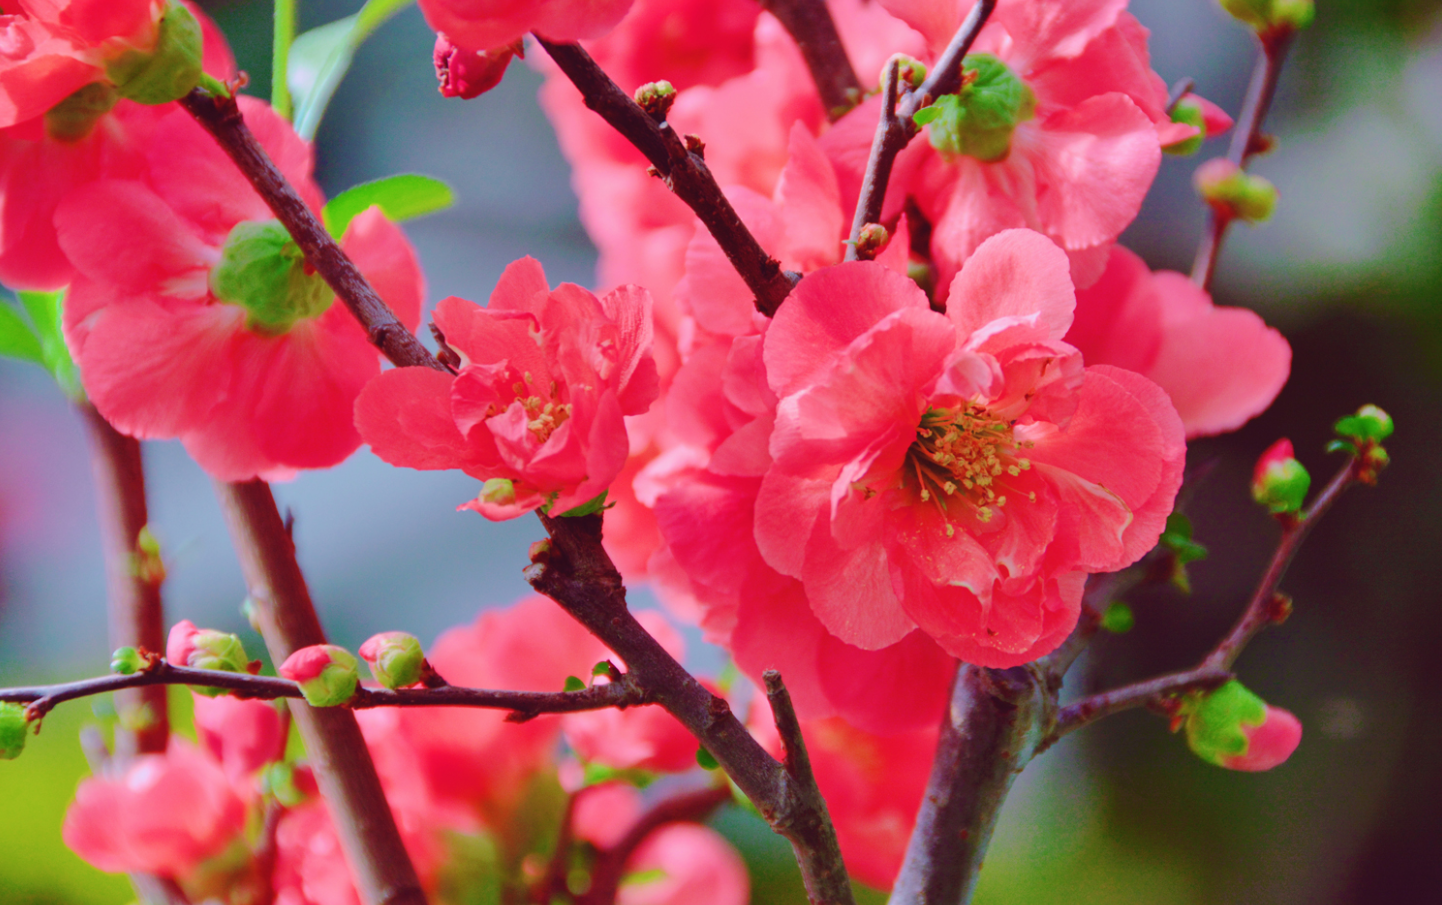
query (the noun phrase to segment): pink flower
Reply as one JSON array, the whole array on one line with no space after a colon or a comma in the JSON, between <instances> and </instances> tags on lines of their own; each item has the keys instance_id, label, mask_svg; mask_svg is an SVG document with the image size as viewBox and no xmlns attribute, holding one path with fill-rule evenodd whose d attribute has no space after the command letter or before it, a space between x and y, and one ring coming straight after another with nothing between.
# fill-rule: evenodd
<instances>
[{"instance_id":1,"label":"pink flower","mask_svg":"<svg viewBox=\"0 0 1442 905\"><path fill-rule=\"evenodd\" d=\"M650 297L643 288L626 286L599 298L569 283L550 291L540 264L527 257L508 266L485 308L453 296L440 302L432 317L461 359L460 371L454 376L423 368L399 368L386 372L364 389L356 403L356 424L375 453L389 463L421 469L459 469L486 482L479 497L463 505L493 519L508 519L545 505L555 515L585 504L606 490L625 464L628 445L624 416L643 413L657 396L657 378L650 352Z\"/></svg>"},{"instance_id":2,"label":"pink flower","mask_svg":"<svg viewBox=\"0 0 1442 905\"><path fill-rule=\"evenodd\" d=\"M624 877L616 898L617 905L745 905L750 899L749 878L741 855L718 833L709 827L683 823L669 825L650 835L625 864L628 877Z\"/></svg>"},{"instance_id":3,"label":"pink flower","mask_svg":"<svg viewBox=\"0 0 1442 905\"><path fill-rule=\"evenodd\" d=\"M140 872L172 877L183 876L242 838L247 810L219 765L183 739L172 739L165 755L140 755L117 777L93 776L82 781L65 819L62 834L66 844L95 868L112 872Z\"/></svg>"},{"instance_id":4,"label":"pink flower","mask_svg":"<svg viewBox=\"0 0 1442 905\"><path fill-rule=\"evenodd\" d=\"M275 706L265 701L243 700L228 696L214 697L193 694L195 723L199 741L220 765L235 788L244 789L249 786L256 771L268 764L282 758L286 741L281 717Z\"/></svg>"},{"instance_id":5,"label":"pink flower","mask_svg":"<svg viewBox=\"0 0 1442 905\"><path fill-rule=\"evenodd\" d=\"M523 47L519 39L501 47L478 51L464 50L456 46L443 34L439 34L434 48L433 59L441 94L446 97L473 98L495 87L501 80L512 58L523 53Z\"/></svg>"},{"instance_id":6,"label":"pink flower","mask_svg":"<svg viewBox=\"0 0 1442 905\"><path fill-rule=\"evenodd\" d=\"M472 50L482 50L508 44L533 31L551 40L563 42L599 37L617 24L629 9L632 0L420 0L421 11L433 29L446 35L459 46Z\"/></svg>"},{"instance_id":7,"label":"pink flower","mask_svg":"<svg viewBox=\"0 0 1442 905\"><path fill-rule=\"evenodd\" d=\"M122 98L107 112L92 110L91 115L65 119L37 117L0 130L0 282L11 288L49 290L65 287L74 277L74 269L58 245L53 222L56 208L67 194L105 174L131 177L143 172L150 130L168 108L146 106ZM202 27L205 72L225 81L234 76L235 65L223 35L199 8L186 3Z\"/></svg>"},{"instance_id":8,"label":"pink flower","mask_svg":"<svg viewBox=\"0 0 1442 905\"><path fill-rule=\"evenodd\" d=\"M635 786L619 781L613 781L572 790L568 787L574 797L574 805L571 819L573 832L576 838L586 840L603 849L613 847L622 840L633 823L643 810L640 793ZM564 783L565 773L563 768L562 776Z\"/></svg>"},{"instance_id":9,"label":"pink flower","mask_svg":"<svg viewBox=\"0 0 1442 905\"><path fill-rule=\"evenodd\" d=\"M1167 391L1190 437L1212 435L1236 429L1269 406L1288 379L1292 351L1284 338L1249 309L1214 306L1209 295L1180 273L1150 271L1137 255L1116 245L1099 282L1077 293L1076 317L1065 340L1080 349L1088 365L1109 364L1144 375Z\"/></svg>"},{"instance_id":10,"label":"pink flower","mask_svg":"<svg viewBox=\"0 0 1442 905\"><path fill-rule=\"evenodd\" d=\"M890 184L885 215L889 222L910 197L933 226L931 252L939 272L938 286L946 287L961 265L987 237L1008 228L1025 226L1043 233L1069 253L1075 283L1088 286L1102 270L1110 244L1135 216L1159 166L1162 146L1196 134L1196 128L1171 122L1165 111L1166 86L1150 68L1144 28L1125 10L1125 0L1017 0L1000 4L973 48L972 66L990 66L978 91L993 77L996 85L1020 86L1011 131L997 134L948 133L939 121L928 126L929 141L919 138L901 155ZM849 205L856 197L879 110L879 100L872 100L843 119L822 141L842 172L843 195ZM972 4L963 0L888 0L884 5L925 35L933 54L944 48Z\"/></svg>"},{"instance_id":11,"label":"pink flower","mask_svg":"<svg viewBox=\"0 0 1442 905\"><path fill-rule=\"evenodd\" d=\"M329 467L345 459L361 442L352 422L352 403L363 385L379 372L379 357L355 319L299 257L297 249L231 161L185 112L175 108L157 124L146 149L147 171L139 178L103 178L70 195L55 213L60 245L79 273L66 298L65 333L91 401L120 430L142 438L178 437L210 475L225 480L288 475L297 469ZM415 256L399 230L373 208L352 221L342 244L405 324L416 325L424 286ZM317 211L322 200L310 176L312 152L264 103L241 97L241 107L250 126L290 181Z\"/></svg>"}]
</instances>

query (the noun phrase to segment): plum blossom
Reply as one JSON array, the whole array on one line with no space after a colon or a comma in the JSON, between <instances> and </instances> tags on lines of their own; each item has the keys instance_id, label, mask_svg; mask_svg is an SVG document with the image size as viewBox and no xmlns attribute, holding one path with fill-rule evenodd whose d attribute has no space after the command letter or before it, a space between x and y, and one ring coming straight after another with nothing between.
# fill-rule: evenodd
<instances>
[{"instance_id":1,"label":"plum blossom","mask_svg":"<svg viewBox=\"0 0 1442 905\"><path fill-rule=\"evenodd\" d=\"M470 51L482 51L510 44L529 32L535 32L553 41L566 42L599 37L615 26L627 12L633 0L420 0L419 5L429 25L456 45Z\"/></svg>"},{"instance_id":2,"label":"plum blossom","mask_svg":"<svg viewBox=\"0 0 1442 905\"><path fill-rule=\"evenodd\" d=\"M1213 435L1236 429L1269 406L1288 379L1292 351L1284 337L1249 309L1213 306L1210 295L1181 274L1167 271L1152 273L1137 255L1116 245L1097 284L1078 292L1075 319L1065 339L1081 351L1087 363L1112 365L1144 375L1167 391L1190 437Z\"/></svg>"},{"instance_id":3,"label":"plum blossom","mask_svg":"<svg viewBox=\"0 0 1442 905\"><path fill-rule=\"evenodd\" d=\"M140 177L99 179L67 197L55 212L59 243L79 274L66 296L64 332L91 401L119 430L141 438L179 438L194 458L213 476L225 480L288 476L298 469L328 467L345 459L361 443L352 421L352 403L363 385L380 371L379 356L354 318L309 266L261 199L216 143L182 110L174 108L155 127L146 150L146 170ZM352 221L341 244L405 325L415 326L424 289L418 262L400 230L373 208ZM251 129L307 203L318 212L323 200L310 177L312 150L265 104L242 96L241 108Z\"/></svg>"},{"instance_id":4,"label":"plum blossom","mask_svg":"<svg viewBox=\"0 0 1442 905\"><path fill-rule=\"evenodd\" d=\"M557 515L583 505L605 491L623 467L629 449L624 416L643 414L657 395L656 369L650 354L650 298L644 289L628 285L600 297L569 283L551 291L539 262L527 257L508 266L485 308L452 296L440 302L432 317L461 363L455 375L423 368L399 368L383 373L362 392L355 405L357 427L377 455L391 464L421 469L459 469L485 482L477 499L461 505L498 521L540 508Z\"/></svg>"}]
</instances>

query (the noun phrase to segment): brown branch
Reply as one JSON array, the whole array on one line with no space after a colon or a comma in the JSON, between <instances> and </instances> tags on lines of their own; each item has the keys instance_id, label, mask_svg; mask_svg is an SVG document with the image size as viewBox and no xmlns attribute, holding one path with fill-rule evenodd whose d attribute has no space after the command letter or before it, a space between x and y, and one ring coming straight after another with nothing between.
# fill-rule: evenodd
<instances>
[{"instance_id":1,"label":"brown branch","mask_svg":"<svg viewBox=\"0 0 1442 905\"><path fill-rule=\"evenodd\" d=\"M1176 82L1169 91L1165 109L1168 115L1172 114L1183 98L1195 88L1195 80L1190 77L1184 77Z\"/></svg>"},{"instance_id":2,"label":"brown branch","mask_svg":"<svg viewBox=\"0 0 1442 905\"><path fill-rule=\"evenodd\" d=\"M669 188L696 213L755 296L756 309L773 316L800 277L785 270L761 246L742 221L707 168L699 148L678 136L668 123L658 122L612 81L583 48L575 44L554 43L536 35L536 39L581 93L588 108L592 109L643 153Z\"/></svg>"},{"instance_id":3,"label":"brown branch","mask_svg":"<svg viewBox=\"0 0 1442 905\"><path fill-rule=\"evenodd\" d=\"M305 254L306 258L367 331L370 341L397 366L423 366L441 369L441 365L408 329L404 327L283 176L245 124L234 97L216 98L198 88L179 100L181 105L209 132L246 177Z\"/></svg>"},{"instance_id":4,"label":"brown branch","mask_svg":"<svg viewBox=\"0 0 1442 905\"><path fill-rule=\"evenodd\" d=\"M1267 148L1270 143L1262 131L1263 124L1272 104L1282 69L1295 34L1293 29L1279 29L1259 35L1261 52L1250 83L1242 112L1234 129L1227 159L1244 169L1251 157ZM1209 292L1221 247L1232 218L1211 208L1190 276L1193 282Z\"/></svg>"},{"instance_id":5,"label":"brown branch","mask_svg":"<svg viewBox=\"0 0 1442 905\"><path fill-rule=\"evenodd\" d=\"M758 0L759 4L777 18L796 42L805 60L828 116L834 122L861 102L864 90L847 54L824 0Z\"/></svg>"},{"instance_id":6,"label":"brown branch","mask_svg":"<svg viewBox=\"0 0 1442 905\"><path fill-rule=\"evenodd\" d=\"M1284 529L1269 564L1243 613L1227 636L1193 669L1161 676L1087 697L1062 709L1042 748L1048 747L1066 734L1105 717L1142 706L1160 707L1168 699L1190 690L1218 686L1231 678L1231 667L1249 642L1267 626L1284 620L1290 611L1290 603L1278 594L1279 585L1296 553L1316 522L1346 489L1358 480L1363 461L1355 455L1332 479L1306 510L1294 516L1278 516Z\"/></svg>"},{"instance_id":7,"label":"brown branch","mask_svg":"<svg viewBox=\"0 0 1442 905\"><path fill-rule=\"evenodd\" d=\"M383 707L464 707L509 710L508 722L524 722L543 714L587 711L614 707L620 709L650 703L650 695L633 679L622 674L618 680L571 692L535 692L481 689L455 686L391 690L383 688L358 688L355 697L341 706L356 710ZM128 675L111 675L52 685L0 689L0 701L29 704L30 719L41 719L60 703L110 692L177 685L225 689L238 698L265 700L304 698L299 686L289 679L174 666L162 660L146 671Z\"/></svg>"},{"instance_id":8,"label":"brown branch","mask_svg":"<svg viewBox=\"0 0 1442 905\"><path fill-rule=\"evenodd\" d=\"M728 703L705 688L652 638L628 610L621 576L601 545L601 517L592 515L574 518L539 516L552 537L549 547L538 555L528 577L534 589L552 598L624 661L632 675L703 744L774 830L791 841L812 905L851 905L854 900L829 817L822 802L807 799L784 768L761 747L730 710Z\"/></svg>"},{"instance_id":9,"label":"brown branch","mask_svg":"<svg viewBox=\"0 0 1442 905\"><path fill-rule=\"evenodd\" d=\"M162 600L160 590L161 576L141 568L140 533L149 523L140 441L117 432L87 401L76 406L86 428L90 446L107 580L108 641L112 649L128 646L163 651L166 639ZM164 752L169 736L168 706L164 687L125 690L116 695L116 709L122 718L114 733L114 757L125 759L137 754Z\"/></svg>"},{"instance_id":10,"label":"brown branch","mask_svg":"<svg viewBox=\"0 0 1442 905\"><path fill-rule=\"evenodd\" d=\"M947 718L943 723L927 787L900 872L888 900L891 905L914 905L918 903L963 903L969 900L1003 803L1016 776L1033 755L1054 698L1044 687L1044 680L1034 668L1021 667L997 671L965 664L956 674Z\"/></svg>"},{"instance_id":11,"label":"brown branch","mask_svg":"<svg viewBox=\"0 0 1442 905\"><path fill-rule=\"evenodd\" d=\"M627 862L644 841L664 826L675 823L694 823L703 821L714 811L732 798L730 788L723 784L685 792L661 800L640 815L615 845L599 852L590 874L591 885L584 894L577 897L575 905L614 905Z\"/></svg>"},{"instance_id":12,"label":"brown branch","mask_svg":"<svg viewBox=\"0 0 1442 905\"><path fill-rule=\"evenodd\" d=\"M362 902L366 905L425 905L426 899L402 841L354 714L343 708L314 708L297 701L291 708ZM273 660L279 664L297 649L326 642L292 544L268 485L259 480L242 483L216 483L217 492L241 565L260 630Z\"/></svg>"},{"instance_id":13,"label":"brown branch","mask_svg":"<svg viewBox=\"0 0 1442 905\"><path fill-rule=\"evenodd\" d=\"M948 46L932 67L923 83L915 89L898 94L898 67L895 59L889 65L885 76L883 108L871 148L846 252L846 260L856 260L862 230L867 224L879 222L896 157L920 130L913 118L916 113L943 95L957 91L961 87L964 58L995 8L996 0L980 0L973 7Z\"/></svg>"}]
</instances>

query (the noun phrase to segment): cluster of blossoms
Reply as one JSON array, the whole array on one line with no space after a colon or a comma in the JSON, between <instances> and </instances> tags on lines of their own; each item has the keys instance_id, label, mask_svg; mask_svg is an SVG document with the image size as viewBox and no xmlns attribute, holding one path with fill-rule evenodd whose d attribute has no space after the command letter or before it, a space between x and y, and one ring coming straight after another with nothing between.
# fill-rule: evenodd
<instances>
[{"instance_id":1,"label":"cluster of blossoms","mask_svg":"<svg viewBox=\"0 0 1442 905\"><path fill-rule=\"evenodd\" d=\"M662 91L671 128L705 137L705 161L752 236L800 281L774 316L763 315L714 237L549 62L541 98L572 164L582 219L600 251L599 291L551 283L530 257L509 265L485 306L447 297L431 313L442 369L382 366L369 337L230 158L175 100L199 85L235 79L230 53L205 17L179 1L28 3L0 21L0 281L17 289L65 289L63 331L90 402L124 434L175 439L217 480L282 479L342 462L363 443L394 466L463 471L480 485L460 507L492 519L605 513L605 545L627 579L651 582L674 618L700 627L752 680L775 668L787 678L848 866L861 881L885 888L899 870L957 662L1003 669L1052 653L1077 625L1087 576L1132 566L1161 539L1182 481L1187 439L1236 429L1271 404L1290 373L1289 345L1251 311L1221 307L1180 273L1155 273L1116 240L1139 210L1165 152L1189 152L1232 123L1199 96L1173 104L1148 59L1147 32L1119 0L1001 0L965 60L962 87L921 111L922 135L899 155L884 196L874 260L846 260L847 240L884 100L857 96L849 109L826 109L792 35L752 0L422 0L444 94L468 98L497 84L525 34L581 42L624 91ZM405 842L427 888L545 889L553 881L545 855L562 833L603 859L645 807L648 781L697 769L696 741L657 705L512 722L488 710L374 709L357 714ZM331 819L304 764L286 756L286 718L271 703L197 696L197 735L85 781L65 825L66 841L96 867L174 878L193 900L339 905L358 902ZM554 691L612 653L539 597L442 636L425 666L461 685ZM655 832L625 857L620 903L742 903L749 893L740 857L713 830L685 823ZM852 65L869 86L898 52L914 74L936 63L973 5L969 0L832 0L827 4ZM1285 759L1301 735L1294 718L1233 686L1188 700L1177 714L1195 751L1220 766L1261 770ZM415 255L398 227L375 205L334 228L341 246L408 331L418 328L426 289ZM308 144L263 101L239 98L244 122L312 213L325 211ZM280 667L318 707L345 703L357 690L356 658L341 649L307 648ZM172 664L244 672L252 668L234 637L181 623L171 637ZM379 636L360 650L383 686L410 686L424 676L414 638ZM1255 493L1276 513L1296 513L1301 497L1289 445L1259 465ZM751 707L750 730L776 754L781 745L763 699ZM681 636L657 613L644 625L679 659Z\"/></svg>"}]
</instances>

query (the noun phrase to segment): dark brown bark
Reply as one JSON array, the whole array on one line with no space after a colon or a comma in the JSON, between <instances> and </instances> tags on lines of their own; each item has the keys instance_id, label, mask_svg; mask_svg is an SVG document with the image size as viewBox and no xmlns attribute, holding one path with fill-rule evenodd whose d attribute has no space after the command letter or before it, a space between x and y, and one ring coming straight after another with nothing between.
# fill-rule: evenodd
<instances>
[{"instance_id":1,"label":"dark brown bark","mask_svg":"<svg viewBox=\"0 0 1442 905\"><path fill-rule=\"evenodd\" d=\"M864 90L842 43L834 21L824 0L758 0L761 6L773 14L789 32L801 51L830 120L835 121L861 102Z\"/></svg>"}]
</instances>

